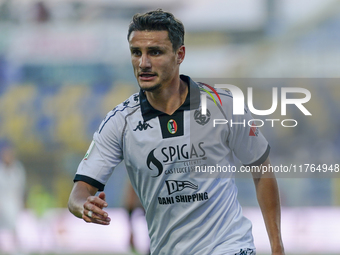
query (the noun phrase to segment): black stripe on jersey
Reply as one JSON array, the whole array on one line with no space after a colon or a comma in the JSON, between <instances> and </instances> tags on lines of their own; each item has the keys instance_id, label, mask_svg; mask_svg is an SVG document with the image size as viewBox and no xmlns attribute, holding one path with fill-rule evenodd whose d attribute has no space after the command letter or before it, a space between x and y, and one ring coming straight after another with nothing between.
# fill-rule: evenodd
<instances>
[{"instance_id":1,"label":"black stripe on jersey","mask_svg":"<svg viewBox=\"0 0 340 255\"><path fill-rule=\"evenodd\" d=\"M75 182L80 181L86 182L87 183L97 188L98 188L99 191L103 191L105 186L105 185L90 177L82 175L76 174L76 175L73 181Z\"/></svg>"},{"instance_id":2,"label":"black stripe on jersey","mask_svg":"<svg viewBox=\"0 0 340 255\"><path fill-rule=\"evenodd\" d=\"M115 116L115 114L119 111L121 111L120 112L125 110L127 108L132 108L137 107L141 104L138 104L132 107L126 106L123 108L119 110L117 110L110 116L109 116L105 122L103 124L98 133L100 134L103 128L110 119L111 117Z\"/></svg>"},{"instance_id":3,"label":"black stripe on jersey","mask_svg":"<svg viewBox=\"0 0 340 255\"><path fill-rule=\"evenodd\" d=\"M264 154L256 161L250 164L246 164L243 166L259 166L264 163L267 158L268 158L270 150L270 146L268 145L266 150Z\"/></svg>"}]
</instances>

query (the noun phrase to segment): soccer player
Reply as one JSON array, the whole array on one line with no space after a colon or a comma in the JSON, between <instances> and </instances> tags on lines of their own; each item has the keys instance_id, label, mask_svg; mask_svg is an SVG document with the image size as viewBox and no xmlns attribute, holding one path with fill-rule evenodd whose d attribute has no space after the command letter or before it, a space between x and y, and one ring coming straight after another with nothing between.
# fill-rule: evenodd
<instances>
[{"instance_id":1,"label":"soccer player","mask_svg":"<svg viewBox=\"0 0 340 255\"><path fill-rule=\"evenodd\" d=\"M135 14L128 30L128 39L135 76L140 87L140 92L132 96L109 112L93 136L93 141L78 168L74 181L74 186L69 199L69 210L76 216L88 222L106 225L110 224L110 218L105 210L107 206L104 191L95 196L97 191L102 191L115 166L124 158L130 180L145 210L151 244L151 254L215 255L220 254L229 255L256 254L251 229L251 222L242 215L242 211L237 199L237 191L233 174L221 175L211 178L204 169L208 166L232 166L234 153L244 165L269 165L269 144L258 129L253 127L238 125L223 125L213 126L213 119L225 119L242 122L241 118L248 120L252 118L247 110L245 115L232 116L232 94L221 90L217 91L221 100L218 106L207 99L207 114L201 115L201 94L214 90L208 85L197 83L187 76L179 74L179 67L185 58L184 33L184 25L170 13L158 10L142 14ZM284 254L280 231L280 205L276 178L270 173L253 176L258 199L268 234L273 255L280 255Z\"/></svg>"}]
</instances>

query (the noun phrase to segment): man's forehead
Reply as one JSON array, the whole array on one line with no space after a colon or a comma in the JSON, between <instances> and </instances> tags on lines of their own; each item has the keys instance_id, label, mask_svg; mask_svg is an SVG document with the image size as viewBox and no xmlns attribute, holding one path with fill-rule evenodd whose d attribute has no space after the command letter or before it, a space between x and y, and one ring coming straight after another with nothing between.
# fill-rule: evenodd
<instances>
[{"instance_id":1,"label":"man's forehead","mask_svg":"<svg viewBox=\"0 0 340 255\"><path fill-rule=\"evenodd\" d=\"M145 44L145 43L149 45L156 44L170 44L171 46L171 42L168 35L168 31L156 31L144 30L142 31L133 31L130 36L129 41L130 46L132 46L136 44Z\"/></svg>"}]
</instances>

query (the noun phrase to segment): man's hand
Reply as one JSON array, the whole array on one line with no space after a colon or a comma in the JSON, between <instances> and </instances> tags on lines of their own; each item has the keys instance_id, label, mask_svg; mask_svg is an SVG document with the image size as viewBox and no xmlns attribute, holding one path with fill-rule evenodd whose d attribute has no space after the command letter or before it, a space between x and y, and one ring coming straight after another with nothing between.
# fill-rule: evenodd
<instances>
[{"instance_id":1,"label":"man's hand","mask_svg":"<svg viewBox=\"0 0 340 255\"><path fill-rule=\"evenodd\" d=\"M77 181L74 185L69 198L68 207L71 213L75 215L76 217L81 218L85 221L88 222L104 225L109 225L111 220L108 216L108 213L102 209L108 206L107 202L105 200L105 193L101 192L98 196L94 196L98 190L97 188L87 183L82 181Z\"/></svg>"},{"instance_id":2,"label":"man's hand","mask_svg":"<svg viewBox=\"0 0 340 255\"><path fill-rule=\"evenodd\" d=\"M102 209L108 206L108 205L105 200L105 194L106 193L102 192L97 196L89 196L83 206L84 210L83 211L82 217L86 222L90 223L94 223L104 225L109 225L111 220L108 216L108 215L109 214Z\"/></svg>"}]
</instances>

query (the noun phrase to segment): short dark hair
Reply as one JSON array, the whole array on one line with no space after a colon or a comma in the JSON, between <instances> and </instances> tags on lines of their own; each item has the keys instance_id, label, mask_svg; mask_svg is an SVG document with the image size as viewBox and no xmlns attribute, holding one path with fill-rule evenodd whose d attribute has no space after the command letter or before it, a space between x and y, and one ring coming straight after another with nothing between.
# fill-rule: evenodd
<instances>
[{"instance_id":1,"label":"short dark hair","mask_svg":"<svg viewBox=\"0 0 340 255\"><path fill-rule=\"evenodd\" d=\"M184 45L184 27L181 21L175 18L172 13L166 12L160 9L156 9L158 10L151 11L144 14L135 14L129 26L127 37L128 41L130 36L133 31L143 31L147 30L152 31L168 31L169 40L171 41L173 49L175 52L180 46Z\"/></svg>"}]
</instances>

